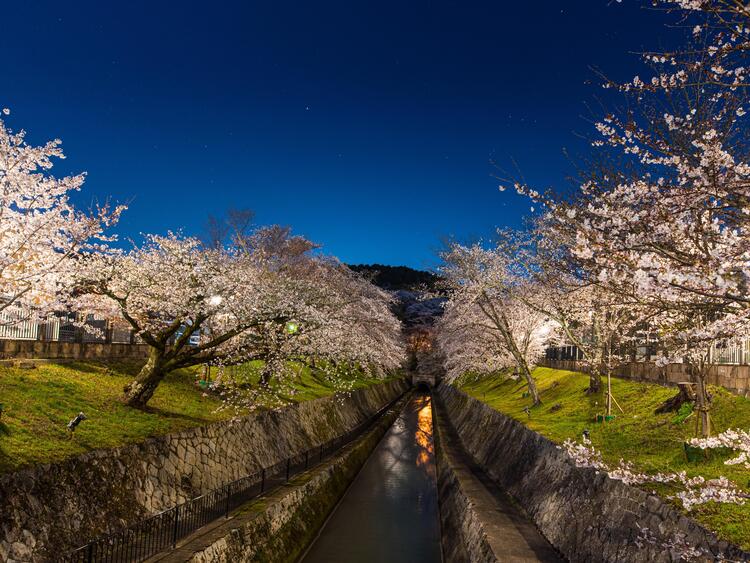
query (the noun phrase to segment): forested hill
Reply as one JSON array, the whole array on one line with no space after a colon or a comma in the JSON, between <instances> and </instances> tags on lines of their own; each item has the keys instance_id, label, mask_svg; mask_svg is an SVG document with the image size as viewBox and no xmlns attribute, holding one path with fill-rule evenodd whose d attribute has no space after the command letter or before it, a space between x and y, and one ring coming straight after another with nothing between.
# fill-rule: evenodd
<instances>
[{"instance_id":1,"label":"forested hill","mask_svg":"<svg viewBox=\"0 0 750 563\"><path fill-rule=\"evenodd\" d=\"M427 290L432 291L437 289L438 282L440 278L431 272L419 270L404 266L392 266L377 264L365 265L367 264L360 264L358 265L348 265L353 270L363 274L370 279L376 285L382 288L390 291L407 290Z\"/></svg>"},{"instance_id":2,"label":"forested hill","mask_svg":"<svg viewBox=\"0 0 750 563\"><path fill-rule=\"evenodd\" d=\"M377 264L371 265L348 265L351 269L366 276L376 285L393 293L396 300L392 309L398 318L403 322L406 327L430 327L443 312L443 306L446 299L441 293L440 284L441 278L436 274L403 266L389 266Z\"/></svg>"}]
</instances>

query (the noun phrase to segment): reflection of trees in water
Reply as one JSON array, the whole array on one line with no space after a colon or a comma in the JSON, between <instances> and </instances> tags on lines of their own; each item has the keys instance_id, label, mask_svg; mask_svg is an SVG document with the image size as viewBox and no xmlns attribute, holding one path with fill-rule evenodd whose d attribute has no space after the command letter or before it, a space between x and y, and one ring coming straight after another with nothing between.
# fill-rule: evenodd
<instances>
[{"instance_id":1,"label":"reflection of trees in water","mask_svg":"<svg viewBox=\"0 0 750 563\"><path fill-rule=\"evenodd\" d=\"M418 398L415 402L419 410L417 414L417 426L415 435L416 443L420 449L417 455L416 462L417 467L424 469L430 475L434 475L434 466L432 462L433 459L434 449L432 419L432 410L430 397L425 396Z\"/></svg>"},{"instance_id":2,"label":"reflection of trees in water","mask_svg":"<svg viewBox=\"0 0 750 563\"><path fill-rule=\"evenodd\" d=\"M386 438L381 444L381 462L384 472L383 484L392 473L397 476L401 474L398 468L399 463L408 464L414 463L429 476L435 476L435 470L433 461L434 445L432 438L432 418L431 401L429 396L416 396L405 408L398 420L393 425ZM414 441L406 433L411 434L410 428L414 428ZM416 456L414 450L415 444L417 449Z\"/></svg>"}]
</instances>

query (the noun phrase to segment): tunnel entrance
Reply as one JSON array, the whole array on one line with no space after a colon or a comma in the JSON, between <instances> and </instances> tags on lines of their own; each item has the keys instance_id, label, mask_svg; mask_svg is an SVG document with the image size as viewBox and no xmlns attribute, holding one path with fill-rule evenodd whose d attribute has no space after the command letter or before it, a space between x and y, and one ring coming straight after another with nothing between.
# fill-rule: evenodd
<instances>
[{"instance_id":1,"label":"tunnel entrance","mask_svg":"<svg viewBox=\"0 0 750 563\"><path fill-rule=\"evenodd\" d=\"M416 390L417 392L430 393L431 391L430 385L427 382L423 381L419 381L416 385Z\"/></svg>"}]
</instances>

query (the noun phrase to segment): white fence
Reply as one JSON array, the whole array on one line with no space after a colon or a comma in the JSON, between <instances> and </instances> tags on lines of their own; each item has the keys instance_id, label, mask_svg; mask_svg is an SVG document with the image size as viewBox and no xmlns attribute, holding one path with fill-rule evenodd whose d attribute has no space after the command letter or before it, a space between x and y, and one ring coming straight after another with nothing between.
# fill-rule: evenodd
<instances>
[{"instance_id":1,"label":"white fence","mask_svg":"<svg viewBox=\"0 0 750 563\"><path fill-rule=\"evenodd\" d=\"M95 342L132 343L132 332L130 328L124 321L107 319L93 314L82 314L66 312L59 312L44 316L40 316L36 310L13 305L0 310L0 339L9 340L37 340L71 342Z\"/></svg>"},{"instance_id":2,"label":"white fence","mask_svg":"<svg viewBox=\"0 0 750 563\"><path fill-rule=\"evenodd\" d=\"M735 344L727 345L714 345L711 350L711 363L721 364L740 365L750 364L750 339L745 339Z\"/></svg>"},{"instance_id":3,"label":"white fence","mask_svg":"<svg viewBox=\"0 0 750 563\"><path fill-rule=\"evenodd\" d=\"M17 306L12 305L7 307L0 311L0 338L4 339L35 340L39 339L40 325L40 320L35 311Z\"/></svg>"}]
</instances>

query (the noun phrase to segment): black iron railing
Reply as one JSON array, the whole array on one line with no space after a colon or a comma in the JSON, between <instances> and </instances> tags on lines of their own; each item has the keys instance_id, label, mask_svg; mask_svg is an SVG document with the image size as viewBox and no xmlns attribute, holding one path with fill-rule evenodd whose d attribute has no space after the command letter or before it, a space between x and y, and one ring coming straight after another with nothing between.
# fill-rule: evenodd
<instances>
[{"instance_id":1,"label":"black iron railing","mask_svg":"<svg viewBox=\"0 0 750 563\"><path fill-rule=\"evenodd\" d=\"M289 481L291 477L309 468L354 440L372 427L377 420L402 397L397 397L366 420L346 433L273 465L148 518L125 529L107 535L77 549L60 560L69 563L110 562L114 563L137 562L143 561L156 554L176 546L178 541L200 528L222 517L228 517L231 511L268 490Z\"/></svg>"}]
</instances>

